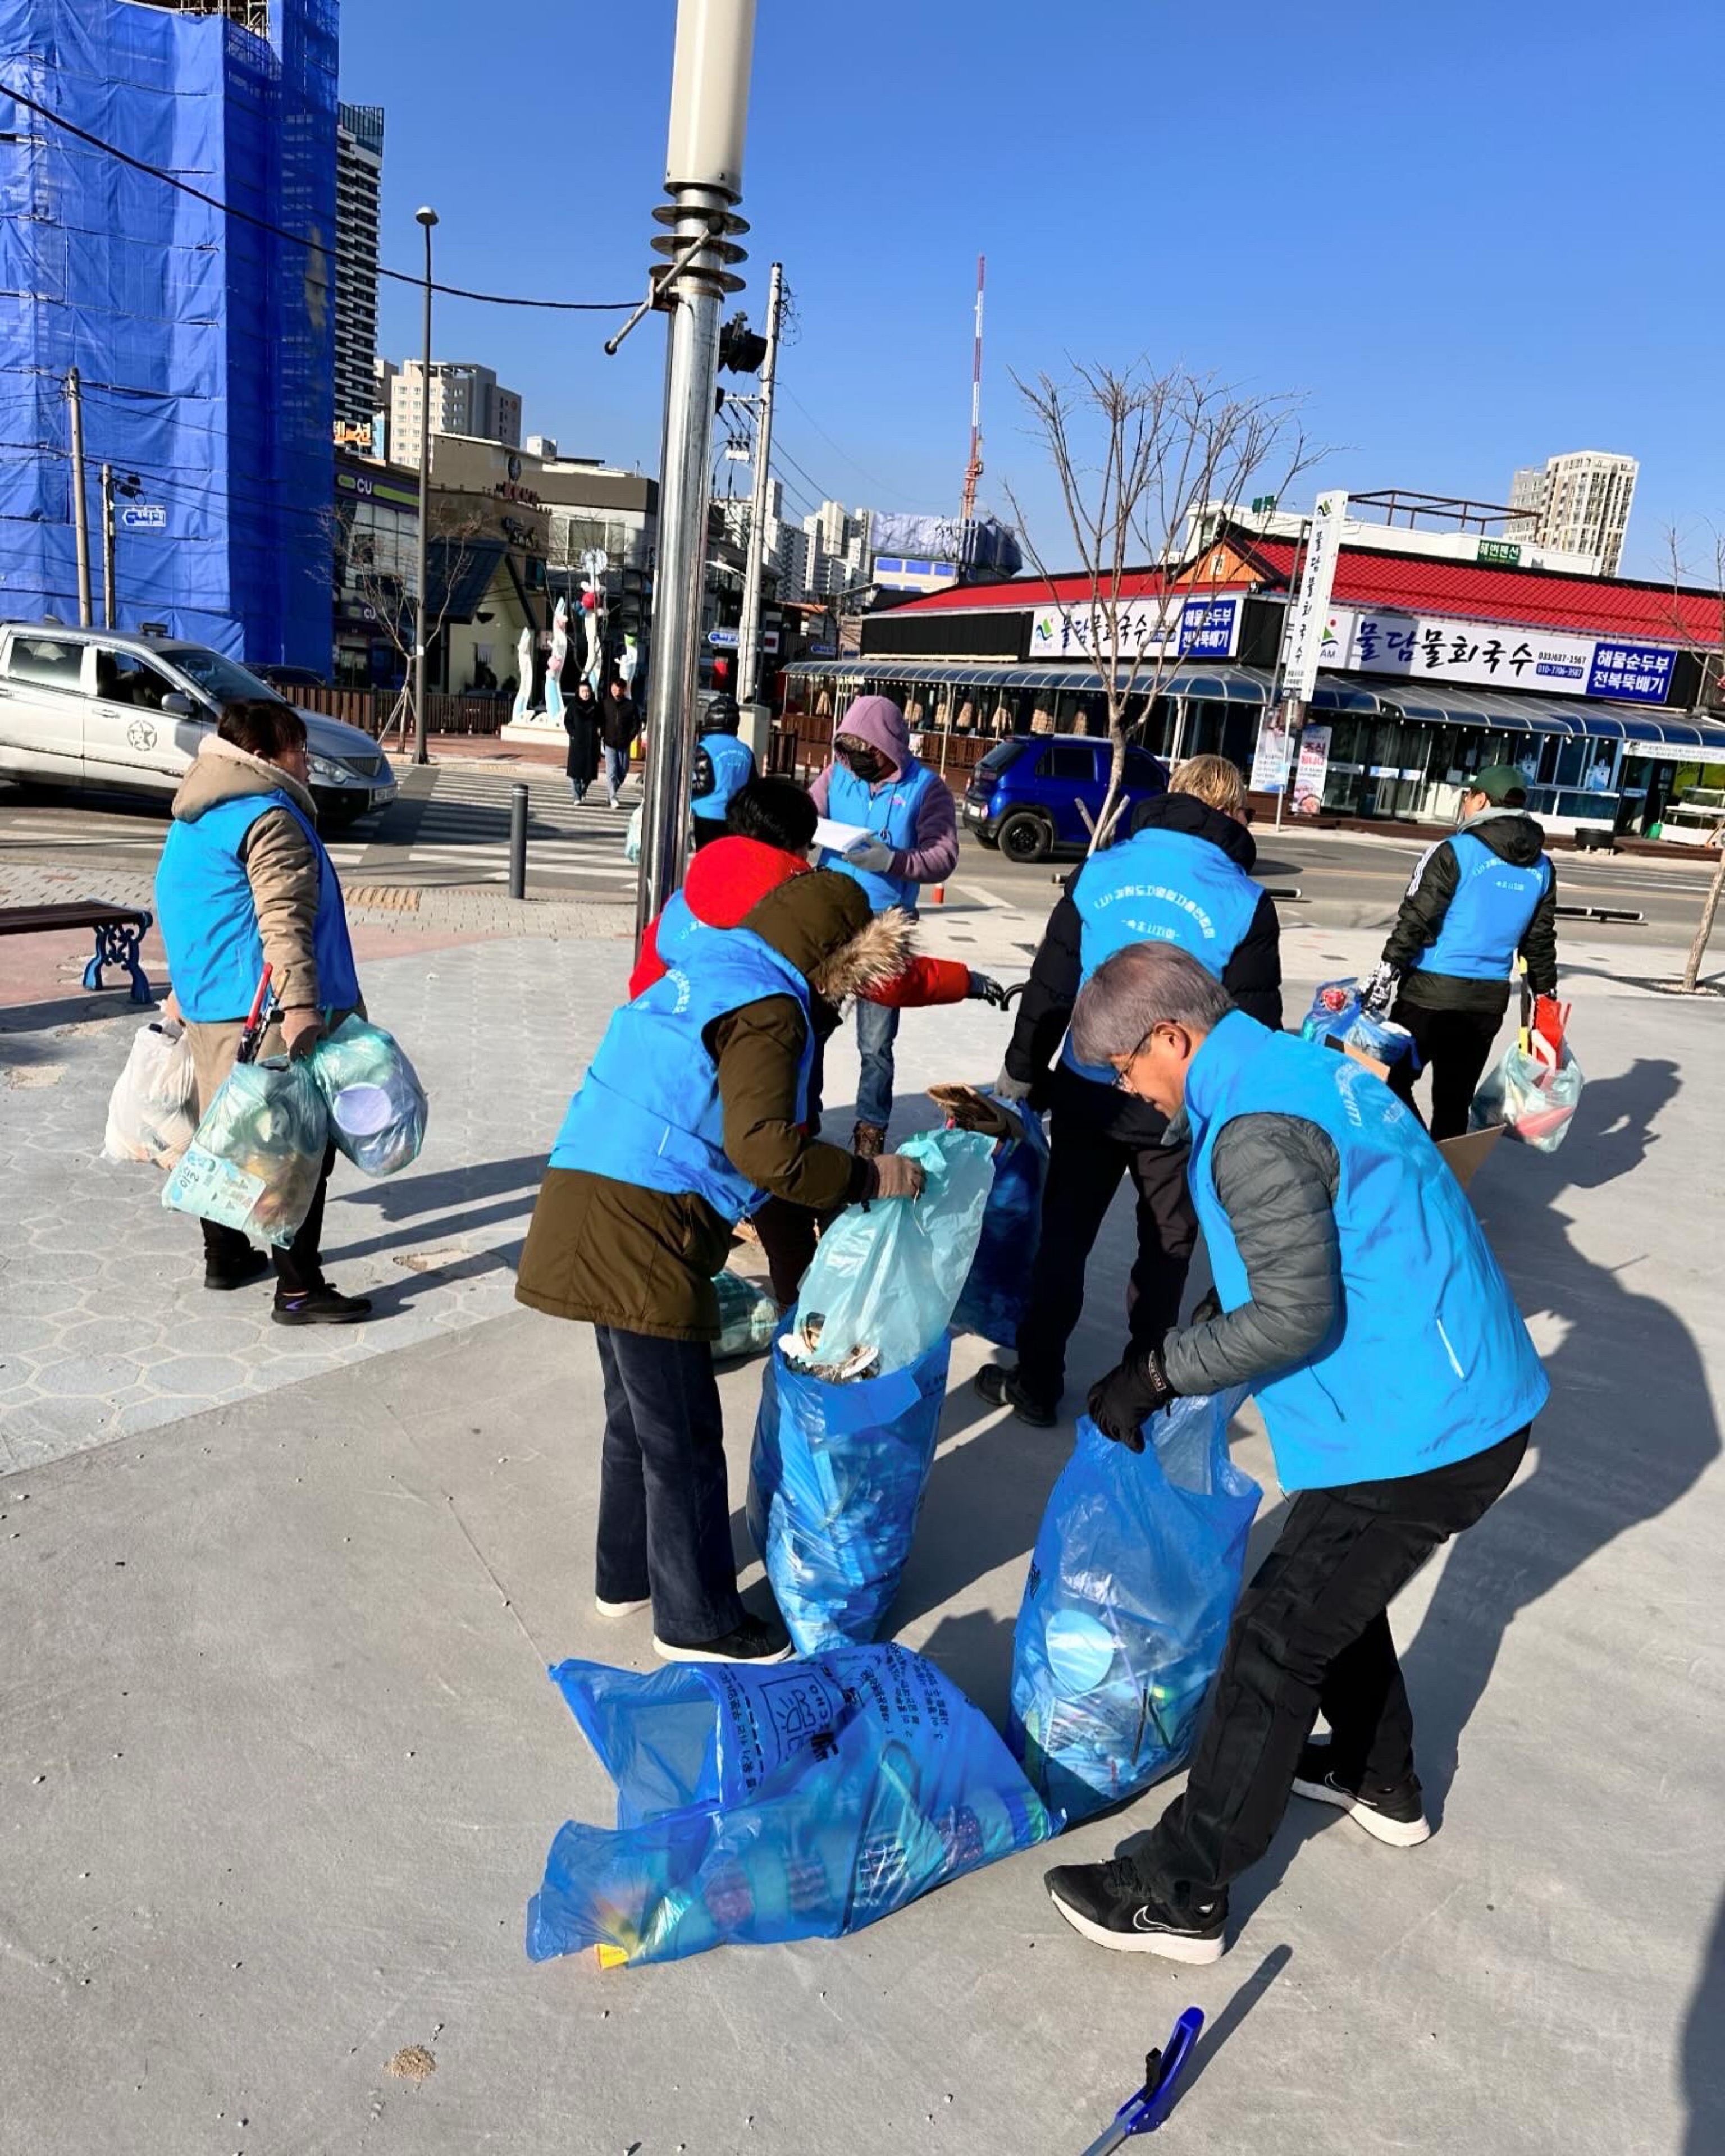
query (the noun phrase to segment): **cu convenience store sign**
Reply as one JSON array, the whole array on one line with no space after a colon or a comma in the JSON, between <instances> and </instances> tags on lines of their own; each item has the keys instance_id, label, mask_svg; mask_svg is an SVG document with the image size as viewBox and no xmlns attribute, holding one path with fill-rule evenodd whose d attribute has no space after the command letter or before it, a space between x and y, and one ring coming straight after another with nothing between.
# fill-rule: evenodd
<instances>
[{"instance_id":1,"label":"cu convenience store sign","mask_svg":"<svg viewBox=\"0 0 1725 2156\"><path fill-rule=\"evenodd\" d=\"M1676 647L1379 610L1371 610L1332 608L1327 615L1318 663L1326 669L1654 704L1668 701L1676 652Z\"/></svg>"}]
</instances>

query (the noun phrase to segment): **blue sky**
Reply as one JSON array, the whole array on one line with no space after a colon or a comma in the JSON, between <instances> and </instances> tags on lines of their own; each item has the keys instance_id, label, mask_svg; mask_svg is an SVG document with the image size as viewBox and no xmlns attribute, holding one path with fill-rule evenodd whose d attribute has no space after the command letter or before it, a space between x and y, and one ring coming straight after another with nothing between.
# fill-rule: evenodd
<instances>
[{"instance_id":1,"label":"blue sky","mask_svg":"<svg viewBox=\"0 0 1725 2156\"><path fill-rule=\"evenodd\" d=\"M798 305L778 430L799 489L878 506L955 510L966 451L974 257L988 255L984 501L1013 481L1049 558L1065 558L1045 463L1025 432L1009 376L1081 359L1190 365L1263 389L1306 392L1311 432L1339 448L1320 477L1359 490L1393 484L1504 501L1513 466L1581 446L1627 450L1643 463L1625 569L1663 575L1666 525L1725 524L1720 386L1725 360L1717 153L1725 13L1714 1L1287 0L1204 10L1152 0L759 1L743 213L752 223L744 305L760 321L768 261L782 259ZM387 106L384 260L413 268L419 201L439 209L439 276L469 286L576 298L631 298L642 288L662 173L675 0L602 8L343 0L342 95ZM664 333L649 318L614 360L599 351L610 321L439 302L439 355L484 360L526 397L526 424L572 453L655 465ZM417 299L385 284L381 341L393 357L418 348Z\"/></svg>"}]
</instances>

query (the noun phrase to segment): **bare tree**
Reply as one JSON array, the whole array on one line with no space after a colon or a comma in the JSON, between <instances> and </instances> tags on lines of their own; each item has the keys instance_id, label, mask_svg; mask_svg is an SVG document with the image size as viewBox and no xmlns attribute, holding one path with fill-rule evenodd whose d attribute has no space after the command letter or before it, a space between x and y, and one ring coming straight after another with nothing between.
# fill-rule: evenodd
<instances>
[{"instance_id":1,"label":"bare tree","mask_svg":"<svg viewBox=\"0 0 1725 2156\"><path fill-rule=\"evenodd\" d=\"M1685 587L1694 589L1692 577L1685 562L1681 536L1675 525L1666 531L1673 587L1671 615L1675 631L1694 649L1702 666L1697 704L1725 701L1725 536L1714 526L1707 528L1713 554L1707 583L1712 614L1711 649L1696 644L1692 620L1681 607L1679 595ZM1717 855L1686 963L1681 987L1685 993L1697 993L1706 954L1725 890L1725 814L1712 834Z\"/></svg>"},{"instance_id":2,"label":"bare tree","mask_svg":"<svg viewBox=\"0 0 1725 2156\"><path fill-rule=\"evenodd\" d=\"M1056 597L1052 576L1012 487L1004 491L1025 548L1065 624L1068 638L1091 656L1100 676L1111 748L1109 790L1091 833L1091 852L1106 841L1117 813L1133 699L1150 711L1179 654L1178 628L1183 606L1203 589L1178 578L1187 555L1186 530L1207 507L1219 508L1214 530L1229 521L1249 493L1280 495L1327 452L1308 443L1301 424L1301 400L1292 394L1248 393L1179 367L1158 374L1142 359L1125 368L1073 363L1066 377L1014 378L1031 422L1026 431L1042 441L1058 477L1069 536L1077 553L1082 589L1070 600ZM1127 598L1123 588L1135 564L1163 572L1151 596Z\"/></svg>"},{"instance_id":3,"label":"bare tree","mask_svg":"<svg viewBox=\"0 0 1725 2156\"><path fill-rule=\"evenodd\" d=\"M352 510L344 506L332 511L337 526L333 540L344 590L369 611L368 626L388 643L400 661L403 680L389 716L379 732L380 745L386 745L392 732L398 727L403 751L412 728L412 685L415 617L407 579L399 570L376 561L367 536L355 530ZM485 528L486 518L478 511L464 511L448 501L434 508L428 540L441 552L441 603L427 618L427 649L429 654L444 628L451 599L473 557L474 542Z\"/></svg>"}]
</instances>

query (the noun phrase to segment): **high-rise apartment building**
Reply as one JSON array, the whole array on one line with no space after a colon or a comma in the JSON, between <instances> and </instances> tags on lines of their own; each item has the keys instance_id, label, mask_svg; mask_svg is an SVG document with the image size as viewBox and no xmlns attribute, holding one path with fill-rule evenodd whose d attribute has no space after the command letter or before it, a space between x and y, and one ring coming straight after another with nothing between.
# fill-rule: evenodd
<instances>
[{"instance_id":1,"label":"high-rise apartment building","mask_svg":"<svg viewBox=\"0 0 1725 2156\"><path fill-rule=\"evenodd\" d=\"M431 368L429 420L431 431L498 442L506 447L518 449L521 442L522 401L519 394L500 385L494 371L474 362L434 362ZM421 362L409 358L391 382L390 447L393 459L410 465L418 462L427 401Z\"/></svg>"},{"instance_id":2,"label":"high-rise apartment building","mask_svg":"<svg viewBox=\"0 0 1725 2156\"><path fill-rule=\"evenodd\" d=\"M1509 539L1529 539L1597 558L1600 572L1609 577L1617 573L1639 469L1637 459L1620 454L1585 450L1554 455L1542 467L1519 468L1512 477L1510 506L1529 513L1507 528Z\"/></svg>"},{"instance_id":3,"label":"high-rise apartment building","mask_svg":"<svg viewBox=\"0 0 1725 2156\"><path fill-rule=\"evenodd\" d=\"M863 507L848 512L841 503L829 499L802 522L809 544L805 587L810 596L828 597L867 581L871 511Z\"/></svg>"},{"instance_id":4,"label":"high-rise apartment building","mask_svg":"<svg viewBox=\"0 0 1725 2156\"><path fill-rule=\"evenodd\" d=\"M382 106L339 104L336 141L336 228L334 415L336 429L352 430L341 438L357 441L360 429L369 437L373 413L373 372L376 361L380 201L384 125Z\"/></svg>"}]
</instances>

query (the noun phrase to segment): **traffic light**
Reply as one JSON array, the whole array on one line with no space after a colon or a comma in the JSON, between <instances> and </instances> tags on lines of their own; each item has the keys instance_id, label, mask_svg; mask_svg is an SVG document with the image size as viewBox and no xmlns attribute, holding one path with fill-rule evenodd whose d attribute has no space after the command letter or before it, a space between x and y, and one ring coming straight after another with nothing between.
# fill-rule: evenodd
<instances>
[{"instance_id":1,"label":"traffic light","mask_svg":"<svg viewBox=\"0 0 1725 2156\"><path fill-rule=\"evenodd\" d=\"M749 329L746 314L739 313L721 328L718 365L725 370L742 374L757 374L764 362L768 349L767 337Z\"/></svg>"}]
</instances>

